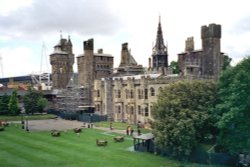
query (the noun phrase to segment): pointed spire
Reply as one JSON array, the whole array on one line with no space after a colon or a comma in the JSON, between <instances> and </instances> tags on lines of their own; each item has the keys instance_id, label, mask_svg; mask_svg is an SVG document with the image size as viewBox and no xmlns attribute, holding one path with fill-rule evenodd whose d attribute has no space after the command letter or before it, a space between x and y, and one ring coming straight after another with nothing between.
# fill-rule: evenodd
<instances>
[{"instance_id":1,"label":"pointed spire","mask_svg":"<svg viewBox=\"0 0 250 167\"><path fill-rule=\"evenodd\" d=\"M165 47L164 42L163 35L161 25L161 17L159 14L159 20L156 39L155 47L154 45L153 50L157 53L163 53L166 49L166 45Z\"/></svg>"}]
</instances>

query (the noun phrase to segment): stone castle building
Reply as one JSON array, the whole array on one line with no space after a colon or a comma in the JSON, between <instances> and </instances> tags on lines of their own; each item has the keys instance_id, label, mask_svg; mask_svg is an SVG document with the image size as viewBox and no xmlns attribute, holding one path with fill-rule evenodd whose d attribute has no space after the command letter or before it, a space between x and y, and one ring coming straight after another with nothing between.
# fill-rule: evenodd
<instances>
[{"instance_id":1,"label":"stone castle building","mask_svg":"<svg viewBox=\"0 0 250 167\"><path fill-rule=\"evenodd\" d=\"M138 65L136 61L132 55L131 56L131 52L128 48L128 43L124 43L122 44L121 57L121 61L119 67L115 69L115 70L112 76L116 76L131 75L142 74L144 73L144 69L143 69L142 65Z\"/></svg>"},{"instance_id":2,"label":"stone castle building","mask_svg":"<svg viewBox=\"0 0 250 167\"><path fill-rule=\"evenodd\" d=\"M208 26L201 26L202 50L195 50L193 36L186 40L185 52L178 54L178 62L181 74L172 74L168 67L168 48L164 43L162 30L160 21L159 19L155 44L152 49L151 59L149 57L149 67L145 68L138 64L132 55L127 43L123 43L121 47L121 61L119 67L113 69L113 56L109 54L104 54L101 48L94 54L94 40L90 39L83 42L83 47L84 53L77 57L78 77L78 86L89 87L90 93L91 105L95 106L95 113L101 115L106 115L115 121L125 121L130 123L143 122L147 122L152 119L152 109L153 103L157 101L157 96L162 90L166 86L177 81L182 80L195 78L200 79L217 79L223 66L223 54L220 49L221 26L216 24L211 24ZM61 38L59 44L54 47L55 51L50 56L52 68L52 77L54 88L62 88L66 86L73 72L72 67L74 60L74 55L72 52L72 45L70 39L66 40Z\"/></svg>"},{"instance_id":3,"label":"stone castle building","mask_svg":"<svg viewBox=\"0 0 250 167\"><path fill-rule=\"evenodd\" d=\"M99 49L96 54L95 52L94 54L94 39L90 39L88 40L83 42L83 44L84 54L81 55L77 57L78 78L78 84L81 86L89 86L93 85L94 80L104 78L109 76L112 74L113 64L113 56L109 54L105 54L103 53L103 49Z\"/></svg>"},{"instance_id":4,"label":"stone castle building","mask_svg":"<svg viewBox=\"0 0 250 167\"><path fill-rule=\"evenodd\" d=\"M194 50L194 42L193 37L189 37L186 41L185 52L181 53L178 54L178 61L181 72L183 76L189 75L205 77L212 78L218 78L223 66L223 61L224 53L221 52L220 42L221 34L221 25L213 24L208 25L210 26L202 26L201 29L202 49L200 50Z\"/></svg>"},{"instance_id":5,"label":"stone castle building","mask_svg":"<svg viewBox=\"0 0 250 167\"><path fill-rule=\"evenodd\" d=\"M208 26L202 26L201 30L202 44L202 50L194 50L194 42L192 37L187 39L185 52L178 54L178 61L181 71L180 75L169 74L167 67L168 58L167 47L164 46L160 22L159 21L156 41L156 45L154 46L152 56L153 61L152 65L149 58L149 68L144 74L130 75L123 74L123 76L115 77L108 77L101 80L95 80L94 85L94 90L95 92L93 100L96 112L101 115L107 115L115 121L123 121L131 123L142 122L147 122L152 119L152 109L153 103L157 101L157 96L162 90L166 86L177 81L189 79L217 79L222 68L223 59L223 55L220 51L221 25L211 24ZM120 64L124 64L123 59L122 59Z\"/></svg>"},{"instance_id":6,"label":"stone castle building","mask_svg":"<svg viewBox=\"0 0 250 167\"><path fill-rule=\"evenodd\" d=\"M50 63L52 67L52 74L53 88L56 89L61 89L66 88L67 85L69 81L73 74L74 55L72 51L72 44L70 38L70 36L67 41L67 39L61 37L61 38L56 46L54 46L54 51L51 55L50 53Z\"/></svg>"}]
</instances>

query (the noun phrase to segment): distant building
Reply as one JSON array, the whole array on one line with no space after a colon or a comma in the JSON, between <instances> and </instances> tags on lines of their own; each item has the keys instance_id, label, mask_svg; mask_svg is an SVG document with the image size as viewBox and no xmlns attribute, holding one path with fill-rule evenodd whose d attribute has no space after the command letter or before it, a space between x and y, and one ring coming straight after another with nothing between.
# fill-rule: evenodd
<instances>
[{"instance_id":1,"label":"distant building","mask_svg":"<svg viewBox=\"0 0 250 167\"><path fill-rule=\"evenodd\" d=\"M138 65L136 61L132 55L130 50L128 48L128 43L124 43L122 44L121 57L121 61L119 67L114 70L113 76L133 75L143 74L144 72L144 70L142 65Z\"/></svg>"},{"instance_id":2,"label":"distant building","mask_svg":"<svg viewBox=\"0 0 250 167\"><path fill-rule=\"evenodd\" d=\"M50 63L52 66L52 74L53 88L56 89L62 89L66 88L67 85L71 78L73 74L74 55L72 51L72 44L69 36L68 40L61 37L60 41L59 42L55 47L54 45L54 51L51 55L50 53Z\"/></svg>"},{"instance_id":3,"label":"distant building","mask_svg":"<svg viewBox=\"0 0 250 167\"><path fill-rule=\"evenodd\" d=\"M94 39L90 39L86 41L84 41L84 54L81 55L77 57L78 77L78 82L80 86L88 86L93 85L95 79L99 79L110 76L112 74L113 66L113 56L109 54L105 54L103 53L103 49L99 49L97 53L94 53Z\"/></svg>"},{"instance_id":4,"label":"distant building","mask_svg":"<svg viewBox=\"0 0 250 167\"><path fill-rule=\"evenodd\" d=\"M181 53L178 54L178 62L181 72L183 76L197 76L209 78L213 78L217 79L219 76L223 66L223 61L224 53L221 52L220 40L221 36L221 25L213 24L208 25L210 26L202 26L201 29L202 49L200 50L194 50L194 42L193 37L189 37L186 41L185 52Z\"/></svg>"},{"instance_id":5,"label":"distant building","mask_svg":"<svg viewBox=\"0 0 250 167\"><path fill-rule=\"evenodd\" d=\"M157 101L157 95L168 85L182 80L199 79L217 79L221 71L223 63L223 55L220 51L221 25L212 24L202 27L202 50L194 50L194 45L193 38L188 38L186 42L186 48L184 53L178 54L178 61L181 71L180 75L169 74L167 56L168 58L167 48L164 44L162 34L160 22L159 22L156 41L156 44L153 48L153 52L152 56L153 62L149 59L149 69L144 73L131 75L127 75L127 73L119 73L123 75L114 76L115 75L94 81L94 93L93 101L95 106L96 112L101 115L106 115L116 121L133 123L137 123L138 121L146 123L153 119L152 114L152 109L153 103ZM131 60L123 51L126 50L127 45L126 43L122 45L122 57L119 68L124 68Z\"/></svg>"}]
</instances>

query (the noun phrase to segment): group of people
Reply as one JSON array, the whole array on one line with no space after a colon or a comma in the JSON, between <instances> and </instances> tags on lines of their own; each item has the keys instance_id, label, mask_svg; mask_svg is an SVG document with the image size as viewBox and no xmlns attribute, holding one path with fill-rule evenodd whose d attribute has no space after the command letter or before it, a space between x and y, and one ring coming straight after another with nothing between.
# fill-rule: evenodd
<instances>
[{"instance_id":1,"label":"group of people","mask_svg":"<svg viewBox=\"0 0 250 167\"><path fill-rule=\"evenodd\" d=\"M134 131L133 127L129 126L127 126L126 133L128 135L133 136ZM140 127L137 127L137 134L140 135L141 135L141 131Z\"/></svg>"}]
</instances>

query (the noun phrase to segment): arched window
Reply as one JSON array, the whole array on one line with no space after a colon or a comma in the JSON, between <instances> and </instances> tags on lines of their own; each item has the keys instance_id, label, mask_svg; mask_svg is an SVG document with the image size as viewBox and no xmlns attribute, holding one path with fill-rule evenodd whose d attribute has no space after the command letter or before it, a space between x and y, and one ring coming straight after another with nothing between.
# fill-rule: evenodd
<instances>
[{"instance_id":1,"label":"arched window","mask_svg":"<svg viewBox=\"0 0 250 167\"><path fill-rule=\"evenodd\" d=\"M152 86L150 89L150 92L151 96L155 96L155 90Z\"/></svg>"}]
</instances>

